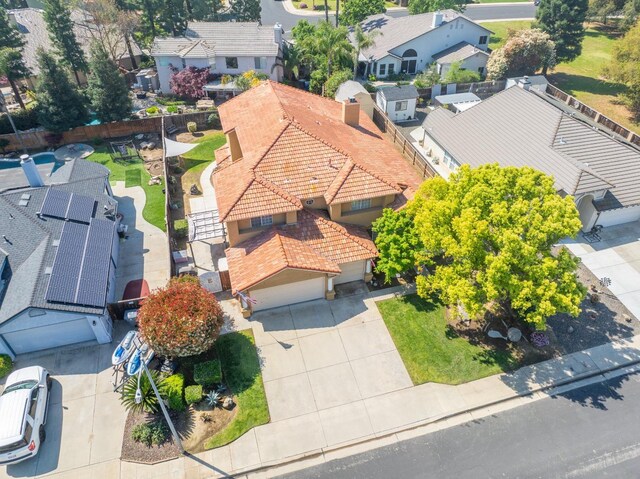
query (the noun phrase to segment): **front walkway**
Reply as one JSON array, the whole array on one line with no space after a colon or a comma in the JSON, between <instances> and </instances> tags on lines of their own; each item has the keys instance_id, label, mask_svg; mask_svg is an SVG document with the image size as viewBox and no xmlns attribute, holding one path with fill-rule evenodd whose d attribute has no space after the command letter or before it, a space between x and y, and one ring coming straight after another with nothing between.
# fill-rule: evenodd
<instances>
[{"instance_id":1,"label":"front walkway","mask_svg":"<svg viewBox=\"0 0 640 479\"><path fill-rule=\"evenodd\" d=\"M569 240L562 242L573 254L579 257L598 279L606 281L607 277L610 281L608 288L626 307L636 318L640 319L640 221L604 228L599 234L601 241L589 244L580 234L576 240Z\"/></svg>"},{"instance_id":2,"label":"front walkway","mask_svg":"<svg viewBox=\"0 0 640 479\"><path fill-rule=\"evenodd\" d=\"M150 290L165 286L169 278L170 267L169 260L169 252L166 234L155 226L149 223L143 218L142 213L146 200L145 191L139 186L125 188L124 181L118 181L113 187L113 192L118 202L118 212L123 214L122 223L128 225L127 239L120 241L119 263L116 273L116 300L120 300L128 281L144 278L147 282Z\"/></svg>"}]
</instances>

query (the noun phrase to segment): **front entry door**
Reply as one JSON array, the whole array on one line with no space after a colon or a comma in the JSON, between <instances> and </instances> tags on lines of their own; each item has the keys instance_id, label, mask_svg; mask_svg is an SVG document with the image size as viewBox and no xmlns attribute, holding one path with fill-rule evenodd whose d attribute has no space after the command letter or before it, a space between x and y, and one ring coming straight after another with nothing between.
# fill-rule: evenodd
<instances>
[{"instance_id":1,"label":"front entry door","mask_svg":"<svg viewBox=\"0 0 640 479\"><path fill-rule=\"evenodd\" d=\"M417 60L403 60L401 63L401 71L410 74L415 74L416 70L417 62Z\"/></svg>"}]
</instances>

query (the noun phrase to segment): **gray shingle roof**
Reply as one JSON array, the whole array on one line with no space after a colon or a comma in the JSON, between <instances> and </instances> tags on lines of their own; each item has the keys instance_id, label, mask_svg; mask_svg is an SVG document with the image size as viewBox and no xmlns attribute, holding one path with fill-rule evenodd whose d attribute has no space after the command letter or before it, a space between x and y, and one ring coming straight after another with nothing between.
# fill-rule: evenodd
<instances>
[{"instance_id":1,"label":"gray shingle roof","mask_svg":"<svg viewBox=\"0 0 640 479\"><path fill-rule=\"evenodd\" d=\"M640 151L630 145L594 128L559 108L544 94L514 86L487 99L470 109L456 115L442 108L437 109L428 115L423 124L424 130L459 162L475 166L493 162L506 166L530 166L554 177L557 189L573 195L609 188L612 197L607 205L630 206L640 204Z\"/></svg>"},{"instance_id":2,"label":"gray shingle roof","mask_svg":"<svg viewBox=\"0 0 640 479\"><path fill-rule=\"evenodd\" d=\"M418 98L419 94L415 86L413 85L402 85L400 86L394 86L382 88L378 89L378 94L379 94L388 101L395 101L413 99Z\"/></svg>"},{"instance_id":3,"label":"gray shingle roof","mask_svg":"<svg viewBox=\"0 0 640 479\"><path fill-rule=\"evenodd\" d=\"M441 64L449 64L464 60L476 54L481 54L487 57L490 55L486 52L479 49L467 42L461 42L432 56L433 60Z\"/></svg>"},{"instance_id":4,"label":"gray shingle roof","mask_svg":"<svg viewBox=\"0 0 640 479\"><path fill-rule=\"evenodd\" d=\"M37 64L37 49L42 48L46 51L52 51L53 47L50 40L43 14L43 10L35 8L10 9L8 13L12 15L17 23L18 29L23 35L26 42L23 52L25 62L35 76L40 72ZM96 34L95 29L87 20L86 14L79 10L72 10L71 17L74 23L74 30L76 37L84 52L88 55L90 45ZM123 37L114 40L117 58L128 58L129 56ZM142 51L135 41L131 40L131 45L134 55L141 55Z\"/></svg>"},{"instance_id":5,"label":"gray shingle roof","mask_svg":"<svg viewBox=\"0 0 640 479\"><path fill-rule=\"evenodd\" d=\"M240 22L189 22L184 37L173 38L155 37L151 51L152 55L173 55L185 58L209 58L215 56L274 56L278 54L279 46L275 41L274 26L263 26L256 23Z\"/></svg>"},{"instance_id":6,"label":"gray shingle roof","mask_svg":"<svg viewBox=\"0 0 640 479\"><path fill-rule=\"evenodd\" d=\"M352 80L348 80L341 84L338 88L335 95L335 101L343 101L353 97L359 93L363 93L368 94L367 90L365 89L363 85L358 82Z\"/></svg>"},{"instance_id":7,"label":"gray shingle roof","mask_svg":"<svg viewBox=\"0 0 640 479\"><path fill-rule=\"evenodd\" d=\"M432 26L434 12L416 15L412 15L396 18L390 17L384 14L370 16L360 24L365 32L369 32L373 30L377 30L381 33L375 37L375 46L361 52L362 58L366 59L373 58L373 60L378 60L389 54L392 50L411 40L427 33L435 29ZM463 18L473 23L470 19L459 13L452 10L443 10L443 23L438 28L449 23L457 18ZM491 31L480 25L477 25L489 32Z\"/></svg>"},{"instance_id":8,"label":"gray shingle roof","mask_svg":"<svg viewBox=\"0 0 640 479\"><path fill-rule=\"evenodd\" d=\"M102 314L105 308L96 308L48 303L45 298L48 282L47 268L53 265L56 249L53 242L60 238L65 221L53 218L47 218L38 216L48 189L52 187L66 191L91 196L98 201L96 216L104 218L104 206L114 202L105 192L105 183L108 179L109 171L101 165L82 160L74 160L54 172L51 177L50 185L40 188L23 188L0 193L0 229L9 241L0 240L0 247L7 256L11 276L4 297L0 297L0 324L11 319L15 315L30 307L98 314ZM27 206L20 206L20 200L26 192L31 195Z\"/></svg>"}]
</instances>

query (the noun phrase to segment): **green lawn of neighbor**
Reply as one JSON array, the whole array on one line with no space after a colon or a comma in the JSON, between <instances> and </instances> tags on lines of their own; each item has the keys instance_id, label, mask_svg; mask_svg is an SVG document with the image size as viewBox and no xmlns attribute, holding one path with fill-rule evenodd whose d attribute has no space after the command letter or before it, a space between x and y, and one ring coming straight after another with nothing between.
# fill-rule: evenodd
<instances>
[{"instance_id":1,"label":"green lawn of neighbor","mask_svg":"<svg viewBox=\"0 0 640 479\"><path fill-rule=\"evenodd\" d=\"M424 300L416 295L408 295L403 297L386 300L377 303L380 312L412 380L415 385L432 382L456 385L517 368L520 363L509 350L497 350L482 346L471 344L467 339L460 337L447 324L445 317L445 310L442 305Z\"/></svg>"},{"instance_id":2,"label":"green lawn of neighbor","mask_svg":"<svg viewBox=\"0 0 640 479\"><path fill-rule=\"evenodd\" d=\"M314 3L313 0L292 0L293 5L297 8L300 8L300 3L304 3L308 6L306 10L313 11L313 7ZM336 0L328 0L328 6L331 13L335 12L336 6ZM398 5L393 2L385 1L385 6L388 10L388 8L398 7ZM315 5L319 6L324 4L324 0L315 0ZM344 5L344 0L342 0L340 6L341 11ZM324 10L316 10L322 12Z\"/></svg>"},{"instance_id":3,"label":"green lawn of neighbor","mask_svg":"<svg viewBox=\"0 0 640 479\"><path fill-rule=\"evenodd\" d=\"M623 103L620 94L625 91L625 85L605 80L603 76L603 69L611 61L614 43L620 36L612 29L608 29L598 25L592 25L586 32L582 47L582 54L573 61L559 64L548 76L552 84L625 127L635 131L640 131L640 125L632 120L629 111ZM514 21L510 22L487 22L482 25L496 33L491 36L490 48L495 49L500 47L506 41L508 28L518 30L530 27L531 21Z\"/></svg>"},{"instance_id":4,"label":"green lawn of neighbor","mask_svg":"<svg viewBox=\"0 0 640 479\"><path fill-rule=\"evenodd\" d=\"M269 422L270 418L255 342L252 331L248 330L226 334L219 337L215 346L221 365L225 382L232 392L238 409L236 416L228 426L209 439L205 444L206 449L216 448L230 443L251 429L255 427Z\"/></svg>"},{"instance_id":5,"label":"green lawn of neighbor","mask_svg":"<svg viewBox=\"0 0 640 479\"><path fill-rule=\"evenodd\" d=\"M142 160L131 160L126 162L114 162L110 154L110 150L108 146L98 146L93 154L86 159L101 164L111 171L110 182L125 181L125 187L141 186L145 192L146 200L142 213L145 220L161 229L166 232L165 219L165 197L163 191L163 185L157 185L149 186L150 175L144 167Z\"/></svg>"}]
</instances>

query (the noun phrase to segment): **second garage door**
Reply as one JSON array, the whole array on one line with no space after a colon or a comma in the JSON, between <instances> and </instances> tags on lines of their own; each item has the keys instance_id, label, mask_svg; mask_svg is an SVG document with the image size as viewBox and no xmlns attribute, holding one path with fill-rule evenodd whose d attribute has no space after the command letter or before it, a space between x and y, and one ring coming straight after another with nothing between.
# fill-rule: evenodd
<instances>
[{"instance_id":1,"label":"second garage door","mask_svg":"<svg viewBox=\"0 0 640 479\"><path fill-rule=\"evenodd\" d=\"M362 260L358 261L345 263L339 265L342 272L340 275L336 276L334 280L334 284L340 284L348 282L355 281L363 280L364 274L365 262Z\"/></svg>"},{"instance_id":2,"label":"second garage door","mask_svg":"<svg viewBox=\"0 0 640 479\"><path fill-rule=\"evenodd\" d=\"M36 327L2 334L3 337L16 354L20 354L57 347L80 342L88 341L97 339L94 333L86 318L45 325Z\"/></svg>"},{"instance_id":3,"label":"second garage door","mask_svg":"<svg viewBox=\"0 0 640 479\"><path fill-rule=\"evenodd\" d=\"M250 291L250 297L257 301L252 308L256 311L317 299L324 298L325 288L325 277L319 277L313 279L291 283L283 285Z\"/></svg>"}]
</instances>

